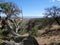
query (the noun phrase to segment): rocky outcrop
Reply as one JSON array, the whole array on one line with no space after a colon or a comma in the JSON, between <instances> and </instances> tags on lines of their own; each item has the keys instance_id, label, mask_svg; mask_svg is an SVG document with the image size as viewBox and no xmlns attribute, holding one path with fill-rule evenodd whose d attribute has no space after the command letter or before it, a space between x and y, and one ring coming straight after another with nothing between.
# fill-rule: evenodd
<instances>
[{"instance_id":1,"label":"rocky outcrop","mask_svg":"<svg viewBox=\"0 0 60 45\"><path fill-rule=\"evenodd\" d=\"M29 36L27 37L18 37L13 40L15 41L5 41L1 44L4 45L39 45L37 41L34 37Z\"/></svg>"}]
</instances>

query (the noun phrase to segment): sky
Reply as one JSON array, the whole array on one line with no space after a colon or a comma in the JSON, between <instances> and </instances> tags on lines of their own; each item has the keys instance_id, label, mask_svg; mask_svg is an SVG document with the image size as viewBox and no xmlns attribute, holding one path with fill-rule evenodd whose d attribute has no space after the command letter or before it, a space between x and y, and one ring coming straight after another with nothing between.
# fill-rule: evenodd
<instances>
[{"instance_id":1,"label":"sky","mask_svg":"<svg viewBox=\"0 0 60 45\"><path fill-rule=\"evenodd\" d=\"M17 6L21 9L22 9L23 15L23 17L30 18L34 18L35 16L35 18L39 17L43 17L44 15L43 16L44 10L44 9L52 6L60 6L60 0L6 0L4 1L16 3Z\"/></svg>"}]
</instances>

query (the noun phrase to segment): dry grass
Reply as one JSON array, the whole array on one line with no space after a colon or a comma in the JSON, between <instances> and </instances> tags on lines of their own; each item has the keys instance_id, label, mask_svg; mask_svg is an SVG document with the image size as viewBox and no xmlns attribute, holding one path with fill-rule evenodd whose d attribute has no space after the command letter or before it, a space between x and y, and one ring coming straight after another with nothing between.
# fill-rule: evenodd
<instances>
[{"instance_id":1,"label":"dry grass","mask_svg":"<svg viewBox=\"0 0 60 45\"><path fill-rule=\"evenodd\" d=\"M40 45L48 44L46 45L48 45L52 42L56 42L60 41L60 37L58 36L53 36L49 38L47 37L40 37L36 38L39 44Z\"/></svg>"},{"instance_id":2,"label":"dry grass","mask_svg":"<svg viewBox=\"0 0 60 45\"><path fill-rule=\"evenodd\" d=\"M60 42L60 34L56 36L52 35L54 36L47 36L49 35L42 37L38 37L36 38L39 44L40 45L44 45L45 44L50 45L51 42ZM60 29L60 26L58 25L51 25L53 26L49 29L52 30L56 30ZM43 30L39 30L39 31L41 34L45 32L45 29L41 29ZM54 32L57 33L59 32ZM48 34L49 34L49 33L48 32Z\"/></svg>"}]
</instances>

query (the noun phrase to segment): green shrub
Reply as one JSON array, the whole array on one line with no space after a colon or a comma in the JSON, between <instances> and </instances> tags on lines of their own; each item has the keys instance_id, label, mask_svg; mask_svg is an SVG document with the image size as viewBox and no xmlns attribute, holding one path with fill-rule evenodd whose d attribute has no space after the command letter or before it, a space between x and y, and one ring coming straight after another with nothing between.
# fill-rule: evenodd
<instances>
[{"instance_id":1,"label":"green shrub","mask_svg":"<svg viewBox=\"0 0 60 45\"><path fill-rule=\"evenodd\" d=\"M0 28L0 34L1 36L3 32Z\"/></svg>"},{"instance_id":2,"label":"green shrub","mask_svg":"<svg viewBox=\"0 0 60 45\"><path fill-rule=\"evenodd\" d=\"M34 27L34 29L33 27L31 31L29 31L29 34L33 36L38 36L39 35L38 30L38 28Z\"/></svg>"},{"instance_id":3,"label":"green shrub","mask_svg":"<svg viewBox=\"0 0 60 45\"><path fill-rule=\"evenodd\" d=\"M26 33L27 29L26 31L26 25L25 24L21 24L20 27L20 29L19 34L23 34Z\"/></svg>"}]
</instances>

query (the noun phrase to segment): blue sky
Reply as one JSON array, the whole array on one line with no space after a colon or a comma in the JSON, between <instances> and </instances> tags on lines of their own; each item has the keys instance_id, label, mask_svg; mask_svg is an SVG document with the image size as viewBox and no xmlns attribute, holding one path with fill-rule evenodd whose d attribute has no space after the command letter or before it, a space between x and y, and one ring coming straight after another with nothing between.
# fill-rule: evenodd
<instances>
[{"instance_id":1,"label":"blue sky","mask_svg":"<svg viewBox=\"0 0 60 45\"><path fill-rule=\"evenodd\" d=\"M41 14L45 12L44 11L45 8L53 6L53 5L58 6L60 5L60 0L7 0L5 1L16 3L20 9L21 7L22 9L24 18L25 17L29 17L27 18L32 17L43 17L43 14Z\"/></svg>"}]
</instances>

